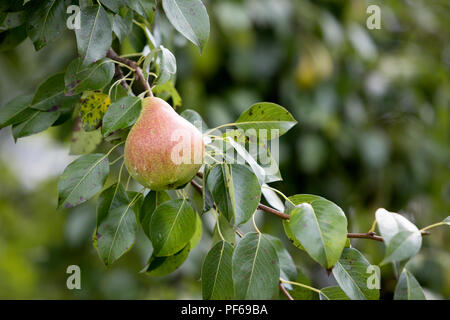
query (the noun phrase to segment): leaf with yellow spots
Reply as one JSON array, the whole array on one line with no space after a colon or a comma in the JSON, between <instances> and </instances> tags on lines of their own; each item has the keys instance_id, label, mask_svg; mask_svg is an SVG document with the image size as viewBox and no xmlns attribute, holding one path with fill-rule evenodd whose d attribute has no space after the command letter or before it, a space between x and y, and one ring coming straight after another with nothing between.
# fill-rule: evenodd
<instances>
[{"instance_id":1,"label":"leaf with yellow spots","mask_svg":"<svg viewBox=\"0 0 450 320\"><path fill-rule=\"evenodd\" d=\"M92 131L100 127L103 117L105 114L110 103L110 99L108 95L101 92L95 91L85 91L82 96L81 101L80 108L80 112L82 127L85 131Z\"/></svg>"}]
</instances>

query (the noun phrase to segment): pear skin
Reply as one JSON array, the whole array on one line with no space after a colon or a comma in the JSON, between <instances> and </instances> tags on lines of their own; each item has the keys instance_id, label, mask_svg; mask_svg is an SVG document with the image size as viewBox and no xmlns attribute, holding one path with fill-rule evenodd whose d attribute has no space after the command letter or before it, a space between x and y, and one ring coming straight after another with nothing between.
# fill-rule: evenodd
<instances>
[{"instance_id":1,"label":"pear skin","mask_svg":"<svg viewBox=\"0 0 450 320\"><path fill-rule=\"evenodd\" d=\"M193 125L181 116L165 101L156 97L143 98L141 114L129 133L125 144L124 161L130 175L142 185L156 191L180 188L190 181L196 174L203 163L204 145L202 133Z\"/></svg>"}]
</instances>

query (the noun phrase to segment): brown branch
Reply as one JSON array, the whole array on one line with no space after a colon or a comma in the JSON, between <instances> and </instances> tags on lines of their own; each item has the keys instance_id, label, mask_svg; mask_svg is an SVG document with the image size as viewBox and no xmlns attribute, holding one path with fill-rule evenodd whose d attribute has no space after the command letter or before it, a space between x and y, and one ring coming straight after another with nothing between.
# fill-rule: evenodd
<instances>
[{"instance_id":1,"label":"brown branch","mask_svg":"<svg viewBox=\"0 0 450 320\"><path fill-rule=\"evenodd\" d=\"M195 180L191 180L191 183L194 188L201 194L203 193L202 190L202 186L199 185L201 184L198 184Z\"/></svg>"},{"instance_id":2,"label":"brown branch","mask_svg":"<svg viewBox=\"0 0 450 320\"><path fill-rule=\"evenodd\" d=\"M116 64L115 67L115 76L114 76L116 80L122 79L120 83L126 90L129 90L129 86L125 79L124 79L125 77L119 65Z\"/></svg>"},{"instance_id":3,"label":"brown branch","mask_svg":"<svg viewBox=\"0 0 450 320\"><path fill-rule=\"evenodd\" d=\"M120 57L111 47L107 52L106 56L111 59L119 62L129 66L130 67L135 70L135 74L136 78L142 85L145 89L148 96L152 97L153 95L151 88L149 84L145 78L142 70L135 61L126 58Z\"/></svg>"},{"instance_id":4,"label":"brown branch","mask_svg":"<svg viewBox=\"0 0 450 320\"><path fill-rule=\"evenodd\" d=\"M259 209L277 216L285 220L289 220L289 215L281 212L277 210L260 203L259 205L258 203L258 209Z\"/></svg>"},{"instance_id":5,"label":"brown branch","mask_svg":"<svg viewBox=\"0 0 450 320\"><path fill-rule=\"evenodd\" d=\"M373 232L370 232L366 233L349 233L347 234L347 238L354 238L369 239L378 241L383 242L384 240L382 237L377 235Z\"/></svg>"},{"instance_id":6,"label":"brown branch","mask_svg":"<svg viewBox=\"0 0 450 320\"><path fill-rule=\"evenodd\" d=\"M282 284L281 280L279 283L279 286L282 292L287 298L289 300L294 300L294 298L293 298Z\"/></svg>"},{"instance_id":7,"label":"brown branch","mask_svg":"<svg viewBox=\"0 0 450 320\"><path fill-rule=\"evenodd\" d=\"M368 232L366 233L349 233L347 234L347 238L372 239L370 240L373 240L382 242L385 240L380 236L378 235L374 232ZM289 220L289 215L284 213L265 205L260 203L259 205L258 203L258 209L272 214L284 220ZM201 194L202 194L202 186L199 185L196 181L192 180L191 183L196 190ZM429 235L429 231L421 231L422 236L427 235ZM203 174L199 172L197 175L198 177L203 178Z\"/></svg>"}]
</instances>

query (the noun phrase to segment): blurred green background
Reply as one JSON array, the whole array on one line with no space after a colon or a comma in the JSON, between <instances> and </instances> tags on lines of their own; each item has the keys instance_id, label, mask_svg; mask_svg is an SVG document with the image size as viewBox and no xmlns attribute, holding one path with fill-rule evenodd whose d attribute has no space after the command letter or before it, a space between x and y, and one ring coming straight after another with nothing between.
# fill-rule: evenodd
<instances>
[{"instance_id":1,"label":"blurred green background","mask_svg":"<svg viewBox=\"0 0 450 320\"><path fill-rule=\"evenodd\" d=\"M382 207L403 214L420 227L440 221L450 214L450 4L447 0L409 1L320 0L316 1L294 0L205 0L211 20L211 37L203 54L170 29L162 28L163 38L169 39L177 60L178 72L177 87L183 99L183 108L193 108L203 116L210 127L235 120L242 111L257 101L275 101L290 110L300 123L280 140L280 167L284 181L272 185L287 194L312 193L328 198L342 207L349 219L349 232L366 232L371 226L376 208ZM211 222L205 215L203 239L179 271L161 279L139 273L151 253L151 244L141 233L134 248L109 269L105 268L92 247L91 238L95 223L95 200L71 210L56 211L56 178L74 157L68 155L71 128L70 123L14 143L9 128L0 131L0 298L62 299L201 299L200 273L202 261L211 244ZM60 40L36 52L28 39L14 50L0 53L0 105L21 94L33 93L39 83L52 74L64 70L76 54L75 36L68 30ZM424 239L422 251L410 263L410 268L424 288L428 298L450 299L450 231L441 226ZM306 255L293 247L283 235L281 221L262 212L258 217L262 229L283 239L298 265L310 279L312 285L320 288L334 283L333 279ZM382 261L385 247L380 243L368 240L352 240L352 245L361 250L372 264ZM382 268L382 298L391 299L396 281L391 265ZM366 29L367 6L375 3L381 7L381 30ZM73 263L81 268L81 290L68 290L66 268Z\"/></svg>"}]
</instances>

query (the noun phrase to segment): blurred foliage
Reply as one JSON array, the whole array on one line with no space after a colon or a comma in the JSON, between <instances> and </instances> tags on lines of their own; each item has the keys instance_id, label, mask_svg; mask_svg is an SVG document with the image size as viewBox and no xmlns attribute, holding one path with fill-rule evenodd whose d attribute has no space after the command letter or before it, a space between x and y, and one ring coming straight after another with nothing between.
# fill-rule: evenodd
<instances>
[{"instance_id":1,"label":"blurred foliage","mask_svg":"<svg viewBox=\"0 0 450 320\"><path fill-rule=\"evenodd\" d=\"M246 108L256 101L271 101L281 104L293 113L300 123L280 140L280 169L285 181L273 184L286 194L311 193L326 197L341 206L349 218L349 231L364 232L370 228L377 208L381 207L404 214L420 227L442 220L450 213L450 31L449 23L450 3L445 0L422 1L252 0L205 0L211 20L211 36L203 54L168 28L161 35L173 39L178 68L177 83L185 108L196 109L211 126L233 121ZM153 278L139 273L151 252L151 244L142 237L131 251L107 271L90 244L95 222L93 202L72 210L56 212L56 180L43 180L32 188L25 188L19 176L21 170L13 170L11 166L15 159L6 154L0 155L0 298L137 298L141 299L200 298L200 271L202 261L210 245L211 232L205 232L201 244L191 254L181 269L169 277ZM76 53L74 34L68 31L62 39L36 53L28 39L14 50L0 53L0 105L20 94L31 93L50 74L64 69ZM450 233L441 228L432 230L432 235L426 237L420 254L411 261L411 269L430 297L450 299ZM333 279L305 254L288 246L298 265L318 288L334 284ZM363 252L371 263L380 263L385 248L379 243L367 240L352 240L352 244ZM66 267L72 264L80 265L82 272L82 291L66 289ZM382 268L382 298L391 298L397 281L390 265ZM381 7L381 30L366 29L366 7L375 3ZM258 217L265 231L282 236L281 221L261 213ZM71 126L61 126L50 131L56 144L64 143L68 154ZM0 151L5 152L3 146L11 139L9 133L0 135Z\"/></svg>"}]
</instances>

